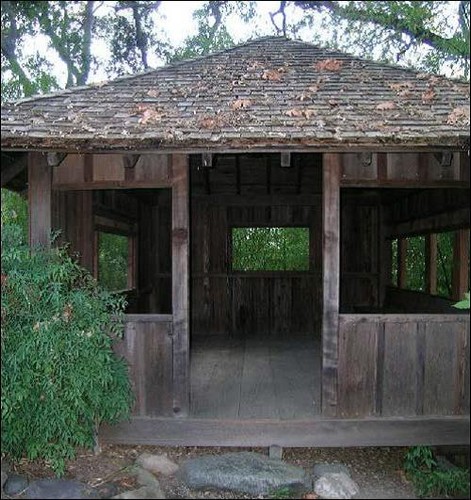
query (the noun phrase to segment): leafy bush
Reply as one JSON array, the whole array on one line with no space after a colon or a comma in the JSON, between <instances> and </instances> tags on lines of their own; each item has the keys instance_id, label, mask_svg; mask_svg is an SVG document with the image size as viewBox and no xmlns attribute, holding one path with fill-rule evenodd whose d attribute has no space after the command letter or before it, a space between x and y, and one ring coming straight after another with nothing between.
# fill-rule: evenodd
<instances>
[{"instance_id":1,"label":"leafy bush","mask_svg":"<svg viewBox=\"0 0 471 500\"><path fill-rule=\"evenodd\" d=\"M469 479L469 470L457 467L445 470L440 468L436 460L430 447L422 446L417 446L409 449L405 459L404 468L408 477L413 483L419 496L422 497L434 495L439 498L447 497L453 495L465 495L469 497L470 484Z\"/></svg>"},{"instance_id":2,"label":"leafy bush","mask_svg":"<svg viewBox=\"0 0 471 500\"><path fill-rule=\"evenodd\" d=\"M2 451L17 459L26 455L29 459L42 458L47 460L59 476L64 472L65 459L74 457L76 447L93 447L98 425L103 422L114 422L128 416L132 400L131 389L125 362L117 358L112 351L112 341L122 330L123 299L100 288L92 277L67 255L66 249L38 250L31 254L22 237L19 225L4 223L2 214L1 325L1 364L2 392L1 397Z\"/></svg>"}]
</instances>

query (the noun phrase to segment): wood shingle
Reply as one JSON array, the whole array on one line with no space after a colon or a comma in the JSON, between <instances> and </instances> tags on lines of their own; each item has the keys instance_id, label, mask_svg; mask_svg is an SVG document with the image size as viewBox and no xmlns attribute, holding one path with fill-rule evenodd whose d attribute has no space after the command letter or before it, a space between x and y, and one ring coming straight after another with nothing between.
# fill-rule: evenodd
<instances>
[{"instance_id":1,"label":"wood shingle","mask_svg":"<svg viewBox=\"0 0 471 500\"><path fill-rule=\"evenodd\" d=\"M326 50L307 43L276 37L268 37L246 43L222 52L170 65L140 74L121 78L102 84L93 84L2 105L2 148L14 150L34 149L71 151L146 150L204 150L210 145L212 150L289 148L384 147L467 147L469 140L469 83L361 59L338 52Z\"/></svg>"}]
</instances>

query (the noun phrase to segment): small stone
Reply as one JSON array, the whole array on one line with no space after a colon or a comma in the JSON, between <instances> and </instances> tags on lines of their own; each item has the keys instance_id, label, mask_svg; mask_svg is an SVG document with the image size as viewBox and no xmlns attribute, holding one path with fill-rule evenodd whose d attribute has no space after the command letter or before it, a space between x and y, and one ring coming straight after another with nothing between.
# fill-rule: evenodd
<instances>
[{"instance_id":1,"label":"small stone","mask_svg":"<svg viewBox=\"0 0 471 500\"><path fill-rule=\"evenodd\" d=\"M131 500L136 499L165 499L165 496L155 496L155 493L152 488L145 486L142 487L134 490L127 491L113 497L113 499L127 499Z\"/></svg>"},{"instance_id":2,"label":"small stone","mask_svg":"<svg viewBox=\"0 0 471 500\"><path fill-rule=\"evenodd\" d=\"M28 480L23 476L17 474L13 474L8 476L8 478L3 487L5 493L9 496L14 496L20 493L26 489L28 485Z\"/></svg>"},{"instance_id":3,"label":"small stone","mask_svg":"<svg viewBox=\"0 0 471 500\"><path fill-rule=\"evenodd\" d=\"M165 476L170 476L175 474L178 470L179 466L172 461L165 455L155 455L144 453L136 459L136 463L143 468L155 474L161 474Z\"/></svg>"},{"instance_id":4,"label":"small stone","mask_svg":"<svg viewBox=\"0 0 471 500\"><path fill-rule=\"evenodd\" d=\"M349 476L342 472L340 473L327 473L315 482L314 489L315 493L324 499L350 499L359 494L359 487Z\"/></svg>"},{"instance_id":5,"label":"small stone","mask_svg":"<svg viewBox=\"0 0 471 500\"><path fill-rule=\"evenodd\" d=\"M335 463L319 463L314 466L313 471L313 479L315 480L321 477L326 474L331 473L343 473L350 477L351 477L350 472L347 466L343 464Z\"/></svg>"},{"instance_id":6,"label":"small stone","mask_svg":"<svg viewBox=\"0 0 471 500\"><path fill-rule=\"evenodd\" d=\"M32 482L26 491L26 499L41 499L45 500L52 499L76 499L80 500L85 499L96 499L100 498L97 491L85 484L76 481L60 479L43 479Z\"/></svg>"},{"instance_id":7,"label":"small stone","mask_svg":"<svg viewBox=\"0 0 471 500\"><path fill-rule=\"evenodd\" d=\"M284 449L280 446L276 445L271 445L269 448L269 458L271 459L282 460L283 450Z\"/></svg>"}]
</instances>

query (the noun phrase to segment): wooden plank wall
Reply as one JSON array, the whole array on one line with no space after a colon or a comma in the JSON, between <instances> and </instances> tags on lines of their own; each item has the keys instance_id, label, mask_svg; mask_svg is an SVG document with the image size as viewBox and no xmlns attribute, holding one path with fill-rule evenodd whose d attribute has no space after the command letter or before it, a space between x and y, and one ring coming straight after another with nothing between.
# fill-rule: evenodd
<instances>
[{"instance_id":1,"label":"wooden plank wall","mask_svg":"<svg viewBox=\"0 0 471 500\"><path fill-rule=\"evenodd\" d=\"M127 317L123 340L115 342L114 349L117 354L124 357L128 364L135 400L133 411L133 416L173 416L173 367L172 352L173 348L172 325L172 316L165 317L132 315Z\"/></svg>"},{"instance_id":2,"label":"wooden plank wall","mask_svg":"<svg viewBox=\"0 0 471 500\"><path fill-rule=\"evenodd\" d=\"M171 292L172 274L171 227L171 195L170 188L153 192L151 200L141 200L139 207L139 213L138 268L139 302L137 312L146 313L172 314L172 296Z\"/></svg>"},{"instance_id":3,"label":"wooden plank wall","mask_svg":"<svg viewBox=\"0 0 471 500\"><path fill-rule=\"evenodd\" d=\"M339 333L338 388L338 403L337 416L341 418L379 416L385 417L402 416L426 416L469 415L469 360L470 320L468 315L409 315L340 315Z\"/></svg>"},{"instance_id":4,"label":"wooden plank wall","mask_svg":"<svg viewBox=\"0 0 471 500\"><path fill-rule=\"evenodd\" d=\"M316 155L294 158L292 168L280 168L278 155L233 155L218 158L215 168L206 169L194 161L192 171L192 335L216 334L246 336L260 335L279 336L320 333L322 303L321 197L320 168L319 159ZM245 226L301 226L310 228L310 272L240 272L231 270L231 228Z\"/></svg>"}]
</instances>

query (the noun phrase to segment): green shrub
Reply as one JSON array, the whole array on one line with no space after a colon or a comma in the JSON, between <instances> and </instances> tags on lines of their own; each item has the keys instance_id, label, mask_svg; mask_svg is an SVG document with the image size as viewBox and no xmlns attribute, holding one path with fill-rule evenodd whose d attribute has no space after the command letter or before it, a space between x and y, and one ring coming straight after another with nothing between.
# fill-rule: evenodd
<instances>
[{"instance_id":1,"label":"green shrub","mask_svg":"<svg viewBox=\"0 0 471 500\"><path fill-rule=\"evenodd\" d=\"M470 482L469 481L469 470L457 467L446 470L440 469L436 460L430 447L422 446L417 446L409 449L405 458L404 468L407 476L413 483L417 493L420 497L433 496L441 498L456 495L465 495L469 497Z\"/></svg>"},{"instance_id":2,"label":"green shrub","mask_svg":"<svg viewBox=\"0 0 471 500\"><path fill-rule=\"evenodd\" d=\"M1 397L2 451L14 459L25 456L31 459L42 458L47 460L59 476L64 472L65 459L74 457L76 447L92 447L95 441L96 431L100 423L117 421L128 416L132 400L132 394L125 362L117 358L112 351L112 342L122 331L123 299L100 288L92 277L67 255L66 249L38 250L31 254L23 240L21 227L2 221L1 318L1 367L2 389Z\"/></svg>"}]
</instances>

